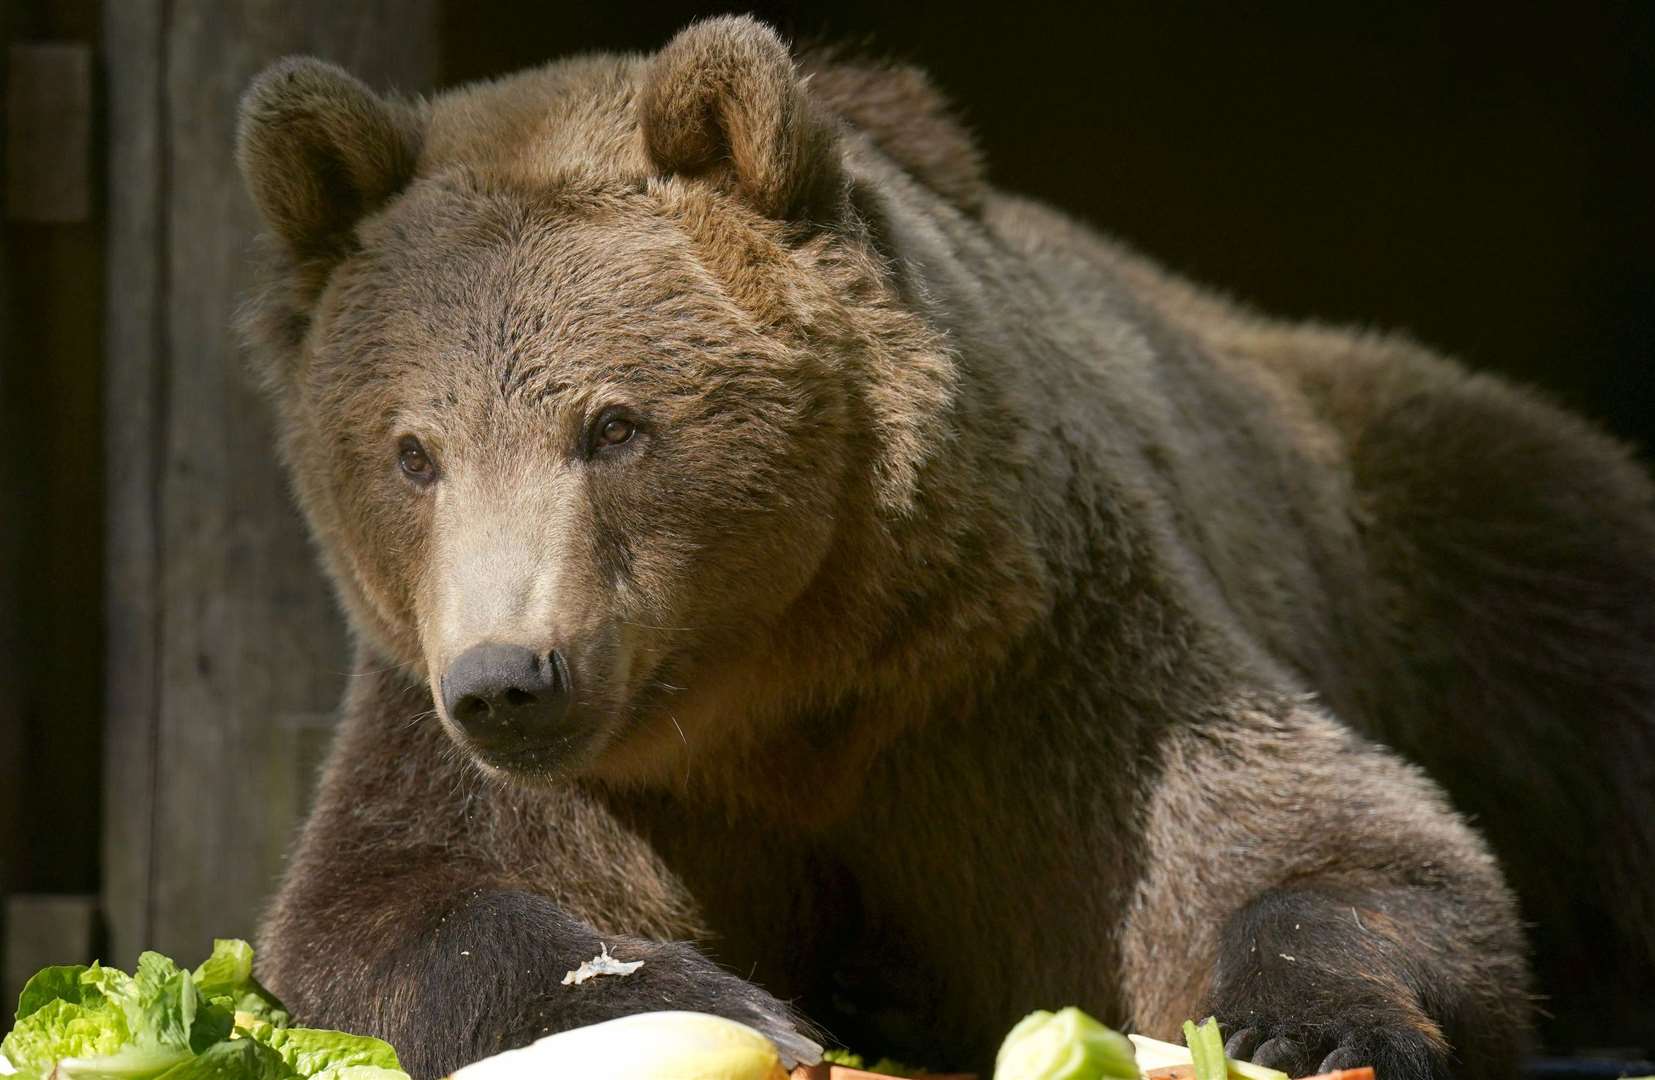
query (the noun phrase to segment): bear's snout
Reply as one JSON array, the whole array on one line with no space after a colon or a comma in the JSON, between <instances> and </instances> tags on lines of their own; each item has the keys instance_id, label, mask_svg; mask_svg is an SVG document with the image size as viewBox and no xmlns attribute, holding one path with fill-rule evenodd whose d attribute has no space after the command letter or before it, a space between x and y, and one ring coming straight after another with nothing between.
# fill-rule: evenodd
<instances>
[{"instance_id":1,"label":"bear's snout","mask_svg":"<svg viewBox=\"0 0 1655 1080\"><path fill-rule=\"evenodd\" d=\"M540 653L522 646L490 642L471 647L454 660L442 677L443 703L453 723L464 733L468 742L485 757L506 757L544 749L568 736L563 729L572 696L571 669L560 651Z\"/></svg>"}]
</instances>

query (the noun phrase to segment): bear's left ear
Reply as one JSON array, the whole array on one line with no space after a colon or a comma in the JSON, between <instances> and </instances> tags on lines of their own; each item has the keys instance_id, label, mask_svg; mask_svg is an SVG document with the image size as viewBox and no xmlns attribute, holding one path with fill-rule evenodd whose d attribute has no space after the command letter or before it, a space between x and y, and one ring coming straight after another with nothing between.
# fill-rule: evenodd
<instances>
[{"instance_id":1,"label":"bear's left ear","mask_svg":"<svg viewBox=\"0 0 1655 1080\"><path fill-rule=\"evenodd\" d=\"M835 119L810 98L787 47L771 28L747 16L724 16L701 21L680 32L651 62L640 99L640 122L646 151L654 164L666 174L705 177L741 195L759 212L776 219L827 223L839 215L846 192Z\"/></svg>"}]
</instances>

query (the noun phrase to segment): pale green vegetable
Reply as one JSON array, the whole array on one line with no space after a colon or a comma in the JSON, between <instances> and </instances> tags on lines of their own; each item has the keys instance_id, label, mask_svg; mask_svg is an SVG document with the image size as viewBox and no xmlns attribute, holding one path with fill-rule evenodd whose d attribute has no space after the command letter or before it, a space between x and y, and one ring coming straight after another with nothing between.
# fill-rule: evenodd
<instances>
[{"instance_id":1,"label":"pale green vegetable","mask_svg":"<svg viewBox=\"0 0 1655 1080\"><path fill-rule=\"evenodd\" d=\"M252 976L253 951L243 940L217 940L212 955L192 973L156 952L142 953L133 975L100 965L47 967L35 975L21 991L14 1029L0 1043L0 1073L24 1080L407 1080L391 1047L380 1040L330 1031L288 1027L288 1013Z\"/></svg>"},{"instance_id":2,"label":"pale green vegetable","mask_svg":"<svg viewBox=\"0 0 1655 1080\"><path fill-rule=\"evenodd\" d=\"M337 1071L349 1067L365 1066L388 1070L399 1070L399 1062L393 1049L386 1043L378 1039L319 1029L289 1028L274 1028L266 1032L253 1031L252 1038L270 1047L298 1076L333 1080Z\"/></svg>"},{"instance_id":3,"label":"pale green vegetable","mask_svg":"<svg viewBox=\"0 0 1655 1080\"><path fill-rule=\"evenodd\" d=\"M732 1020L703 1013L666 1011L632 1015L550 1036L521 1049L508 1051L458 1069L450 1080L548 1080L565 1077L583 1080L787 1080L776 1046L758 1032Z\"/></svg>"},{"instance_id":4,"label":"pale green vegetable","mask_svg":"<svg viewBox=\"0 0 1655 1080\"><path fill-rule=\"evenodd\" d=\"M117 1011L101 1004L89 1006L73 1000L57 999L40 1004L25 1016L20 1015L17 1023L0 1048L14 1071L27 1075L42 1076L49 1074L58 1058L98 1057L115 1053L126 1039L124 1020Z\"/></svg>"},{"instance_id":5,"label":"pale green vegetable","mask_svg":"<svg viewBox=\"0 0 1655 1080\"><path fill-rule=\"evenodd\" d=\"M228 998L227 1007L236 1015L245 1014L278 1028L286 1028L290 1016L277 1000L252 975L253 951L248 942L238 939L216 939L211 956L194 970L193 976L201 996L209 1000Z\"/></svg>"},{"instance_id":6,"label":"pale green vegetable","mask_svg":"<svg viewBox=\"0 0 1655 1080\"><path fill-rule=\"evenodd\" d=\"M1187 1047L1151 1038L1134 1032L1128 1036L1135 1049L1137 1060L1141 1070L1145 1073L1155 1069L1170 1068L1181 1066L1193 1066L1193 1060Z\"/></svg>"},{"instance_id":7,"label":"pale green vegetable","mask_svg":"<svg viewBox=\"0 0 1655 1080\"><path fill-rule=\"evenodd\" d=\"M845 1049L825 1050L822 1054L822 1062L896 1078L922 1077L926 1075L923 1071L888 1058L880 1058L872 1064L867 1064L862 1056Z\"/></svg>"},{"instance_id":8,"label":"pale green vegetable","mask_svg":"<svg viewBox=\"0 0 1655 1080\"><path fill-rule=\"evenodd\" d=\"M61 1058L55 1062L55 1080L144 1080L170 1075L178 1067L192 1060L195 1056L186 1048L130 1044L109 1055Z\"/></svg>"},{"instance_id":9,"label":"pale green vegetable","mask_svg":"<svg viewBox=\"0 0 1655 1080\"><path fill-rule=\"evenodd\" d=\"M1191 1053L1196 1080L1227 1080L1226 1058L1219 1027L1215 1019L1210 1017L1199 1026L1187 1019L1183 1025L1186 1044Z\"/></svg>"},{"instance_id":10,"label":"pale green vegetable","mask_svg":"<svg viewBox=\"0 0 1655 1080\"><path fill-rule=\"evenodd\" d=\"M1153 1069L1182 1066L1193 1066L1193 1058L1189 1048L1132 1033L1129 1037L1136 1050L1140 1067L1146 1072ZM1290 1080L1286 1073L1247 1062L1226 1059L1226 1067L1229 1080Z\"/></svg>"},{"instance_id":11,"label":"pale green vegetable","mask_svg":"<svg viewBox=\"0 0 1655 1080\"><path fill-rule=\"evenodd\" d=\"M1016 1025L1007 1035L997 1055L994 1080L1138 1080L1140 1072L1130 1040L1102 1024L1072 1005L1055 1013L1037 1010Z\"/></svg>"}]
</instances>

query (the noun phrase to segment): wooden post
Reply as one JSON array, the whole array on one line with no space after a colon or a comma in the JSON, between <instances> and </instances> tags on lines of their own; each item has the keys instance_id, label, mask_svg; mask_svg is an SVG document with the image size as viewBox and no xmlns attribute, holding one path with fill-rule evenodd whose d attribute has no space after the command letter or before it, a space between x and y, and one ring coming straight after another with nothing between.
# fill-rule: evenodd
<instances>
[{"instance_id":1,"label":"wooden post","mask_svg":"<svg viewBox=\"0 0 1655 1080\"><path fill-rule=\"evenodd\" d=\"M16 687L19 672L17 658L22 630L18 604L18 567L21 556L21 493L19 479L12 471L0 471L0 688ZM5 229L0 229L0 452L9 453L18 448L7 433L17 430L15 420L19 412L13 368L16 362L10 327L11 300L7 279L8 255ZM23 802L20 784L0 784L0 897L14 888L18 874L17 866L24 848ZM0 776L16 777L24 770L24 725L17 694L0 692ZM0 87L7 85L6 50L0 48ZM0 24L0 47L6 44L6 28Z\"/></svg>"},{"instance_id":2,"label":"wooden post","mask_svg":"<svg viewBox=\"0 0 1655 1080\"><path fill-rule=\"evenodd\" d=\"M100 412L103 240L94 179L96 0L55 0L52 5L0 6L0 155L5 167L0 189L0 418L0 458L18 464L0 477L0 778L0 969L5 986L15 988L18 964L55 949L66 962L90 959L93 906L86 895L96 888L100 817L102 498ZM82 918L63 920L61 903L36 903L42 894L77 894Z\"/></svg>"},{"instance_id":3,"label":"wooden post","mask_svg":"<svg viewBox=\"0 0 1655 1080\"><path fill-rule=\"evenodd\" d=\"M247 378L231 324L248 283L255 218L233 164L233 140L238 96L257 71L284 54L311 53L342 64L378 87L427 90L436 76L436 0L240 0L125 0L105 6L109 102L108 550L109 626L105 899L113 962L130 963L140 948L157 948L193 965L217 936L251 936L307 799L317 741L325 737L350 664L341 623L291 501L275 450L270 411Z\"/></svg>"}]
</instances>

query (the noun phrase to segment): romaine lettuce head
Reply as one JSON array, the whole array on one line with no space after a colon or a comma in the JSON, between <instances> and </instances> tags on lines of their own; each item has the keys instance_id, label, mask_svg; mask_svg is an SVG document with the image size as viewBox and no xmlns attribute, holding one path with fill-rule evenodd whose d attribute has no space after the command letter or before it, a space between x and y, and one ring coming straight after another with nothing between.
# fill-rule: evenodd
<instances>
[{"instance_id":1,"label":"romaine lettuce head","mask_svg":"<svg viewBox=\"0 0 1655 1080\"><path fill-rule=\"evenodd\" d=\"M0 1053L22 1080L406 1080L392 1048L381 1040L329 1031L288 1027L288 1013L252 976L252 950L243 940L217 940L212 955L192 974L158 953L144 952L133 975L99 965L49 967L28 981L19 1000L16 1025L0 1045Z\"/></svg>"}]
</instances>

